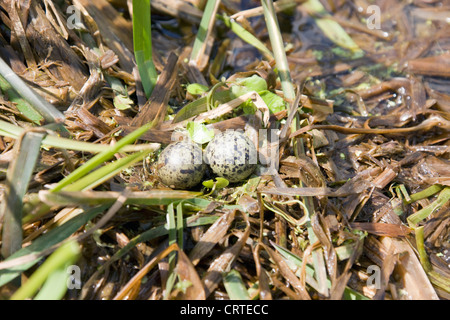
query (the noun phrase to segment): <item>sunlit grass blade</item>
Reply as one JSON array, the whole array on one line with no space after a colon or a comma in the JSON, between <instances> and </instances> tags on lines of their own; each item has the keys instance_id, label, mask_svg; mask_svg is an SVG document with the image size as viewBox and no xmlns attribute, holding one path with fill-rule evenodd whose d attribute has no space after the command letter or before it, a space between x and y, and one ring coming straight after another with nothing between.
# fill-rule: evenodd
<instances>
[{"instance_id":1,"label":"sunlit grass blade","mask_svg":"<svg viewBox=\"0 0 450 320\"><path fill-rule=\"evenodd\" d=\"M68 287L67 282L69 279L68 267L73 263L68 262L48 275L47 279L33 299L34 300L61 300L64 296L67 291Z\"/></svg>"},{"instance_id":2,"label":"sunlit grass blade","mask_svg":"<svg viewBox=\"0 0 450 320\"><path fill-rule=\"evenodd\" d=\"M326 17L324 18L316 18L315 21L317 25L327 37L338 45L342 47L350 50L356 54L362 55L363 51L359 47L348 34L340 25L339 23L333 20L325 18L329 15L319 0L308 0L301 5L309 12L313 14L317 14Z\"/></svg>"},{"instance_id":3,"label":"sunlit grass blade","mask_svg":"<svg viewBox=\"0 0 450 320\"><path fill-rule=\"evenodd\" d=\"M54 271L58 271L62 267L72 264L76 262L81 252L80 245L74 241L69 241L53 252L46 260L30 277L12 296L10 300L22 300L30 298L36 293L46 280Z\"/></svg>"},{"instance_id":4,"label":"sunlit grass blade","mask_svg":"<svg viewBox=\"0 0 450 320\"><path fill-rule=\"evenodd\" d=\"M96 153L99 153L105 151L110 150L111 146L104 144L98 144L59 137L54 135L46 135L42 142L42 147L53 147L63 149ZM17 139L24 133L25 129L4 121L0 119L0 136L3 136L15 139ZM123 147L122 151L127 152L131 152L135 151L155 149L158 144L142 144L140 145L127 145Z\"/></svg>"},{"instance_id":5,"label":"sunlit grass blade","mask_svg":"<svg viewBox=\"0 0 450 320\"><path fill-rule=\"evenodd\" d=\"M434 202L411 215L406 219L411 227L416 227L419 222L425 219L434 212L438 210L447 203L450 199L450 187L446 187L445 189L441 191L438 197Z\"/></svg>"},{"instance_id":6,"label":"sunlit grass blade","mask_svg":"<svg viewBox=\"0 0 450 320\"><path fill-rule=\"evenodd\" d=\"M181 250L183 250L183 244L184 246L183 239L184 228L183 211L183 201L180 201L178 204L176 209L177 213L177 218L176 216L177 222L176 221L177 227L177 233L178 245Z\"/></svg>"},{"instance_id":7,"label":"sunlit grass blade","mask_svg":"<svg viewBox=\"0 0 450 320\"><path fill-rule=\"evenodd\" d=\"M43 258L38 256L41 253L63 241L69 237L81 227L100 213L107 209L108 206L99 206L83 213L75 217L61 225L55 228L50 230L35 240L29 245L21 249L0 263L0 286L2 286L15 278L33 266ZM26 259L23 257L27 256Z\"/></svg>"},{"instance_id":8,"label":"sunlit grass blade","mask_svg":"<svg viewBox=\"0 0 450 320\"><path fill-rule=\"evenodd\" d=\"M45 133L38 132L27 132L15 147L15 157L8 167L6 183L6 188L5 197L1 204L0 211L0 221L3 220L1 252L4 258L9 256L21 248L22 244L22 223L23 199L28 189L28 185L40 153L40 145Z\"/></svg>"},{"instance_id":9,"label":"sunlit grass blade","mask_svg":"<svg viewBox=\"0 0 450 320\"><path fill-rule=\"evenodd\" d=\"M142 151L127 156L106 165L100 168L69 185L62 190L67 191L81 191L90 190L96 187L115 176L115 175L136 163L141 160L151 152L147 151Z\"/></svg>"},{"instance_id":10,"label":"sunlit grass blade","mask_svg":"<svg viewBox=\"0 0 450 320\"><path fill-rule=\"evenodd\" d=\"M216 13L220 4L220 0L208 0L202 17L198 32L195 39L190 58L190 61L199 67L199 62L205 50L207 40L212 31L215 21L216 17Z\"/></svg>"},{"instance_id":11,"label":"sunlit grass blade","mask_svg":"<svg viewBox=\"0 0 450 320\"><path fill-rule=\"evenodd\" d=\"M406 203L409 204L422 199L427 198L435 194L440 191L444 188L444 186L435 184L429 187L424 190L421 191L410 195L410 200Z\"/></svg>"},{"instance_id":12,"label":"sunlit grass blade","mask_svg":"<svg viewBox=\"0 0 450 320\"><path fill-rule=\"evenodd\" d=\"M274 56L276 61L276 65L280 79L283 92L286 98L290 100L295 100L295 92L291 77L290 72L283 41L280 30L275 10L273 4L273 0L261 0L262 5L264 10L264 14L266 25L268 30Z\"/></svg>"},{"instance_id":13,"label":"sunlit grass blade","mask_svg":"<svg viewBox=\"0 0 450 320\"><path fill-rule=\"evenodd\" d=\"M133 36L134 52L137 65L141 79L143 88L148 99L149 98L156 84L157 78L157 72L153 62L152 51L151 24L151 11L150 0L133 0Z\"/></svg>"},{"instance_id":14,"label":"sunlit grass blade","mask_svg":"<svg viewBox=\"0 0 450 320\"><path fill-rule=\"evenodd\" d=\"M427 254L425 249L424 238L424 228L425 227L422 226L415 228L415 234L417 249L419 255L419 259L425 271L428 272L432 270L432 266L430 262Z\"/></svg>"},{"instance_id":15,"label":"sunlit grass blade","mask_svg":"<svg viewBox=\"0 0 450 320\"><path fill-rule=\"evenodd\" d=\"M225 14L221 15L216 16L224 22L226 26L230 28L233 32L243 40L256 48L269 60L273 60L274 58L272 52L267 48L263 42L262 42L233 19L232 19Z\"/></svg>"},{"instance_id":16,"label":"sunlit grass blade","mask_svg":"<svg viewBox=\"0 0 450 320\"><path fill-rule=\"evenodd\" d=\"M140 136L150 129L152 124L149 123L141 127L124 137L109 149L102 152L98 154L92 158L83 165L76 169L69 175L59 182L52 190L52 192L56 192L61 190L68 185L81 178L97 167L110 159L118 152L122 150L125 146L130 144L137 140Z\"/></svg>"},{"instance_id":17,"label":"sunlit grass blade","mask_svg":"<svg viewBox=\"0 0 450 320\"><path fill-rule=\"evenodd\" d=\"M22 98L26 100L29 104L32 107L48 122L64 122L64 115L57 109L29 87L19 76L15 74L13 70L0 58L0 74Z\"/></svg>"},{"instance_id":18,"label":"sunlit grass blade","mask_svg":"<svg viewBox=\"0 0 450 320\"><path fill-rule=\"evenodd\" d=\"M55 193L49 191L41 190L38 196L40 200L49 205L56 206L90 205L111 204L115 202L120 194L120 192L106 191L62 191ZM167 205L173 202L193 198L202 195L202 193L198 192L179 190L156 190L133 192L128 195L125 203L128 205L144 205L148 206L155 205Z\"/></svg>"},{"instance_id":19,"label":"sunlit grass blade","mask_svg":"<svg viewBox=\"0 0 450 320\"><path fill-rule=\"evenodd\" d=\"M246 287L239 272L233 269L229 272L223 277L223 282L228 295L231 300L251 300Z\"/></svg>"}]
</instances>

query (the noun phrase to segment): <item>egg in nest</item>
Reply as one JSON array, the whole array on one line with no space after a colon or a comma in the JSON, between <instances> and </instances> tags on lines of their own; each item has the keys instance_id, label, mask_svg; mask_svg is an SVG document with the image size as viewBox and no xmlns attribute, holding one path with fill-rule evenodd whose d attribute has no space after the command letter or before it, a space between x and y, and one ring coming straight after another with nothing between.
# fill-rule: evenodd
<instances>
[{"instance_id":1,"label":"egg in nest","mask_svg":"<svg viewBox=\"0 0 450 320\"><path fill-rule=\"evenodd\" d=\"M158 178L167 186L176 189L188 189L197 185L202 179L205 173L206 167L205 163L203 161L203 156L202 149L196 144L190 141L180 141L169 145L163 150L159 156L156 167Z\"/></svg>"},{"instance_id":2,"label":"egg in nest","mask_svg":"<svg viewBox=\"0 0 450 320\"><path fill-rule=\"evenodd\" d=\"M248 177L255 169L257 165L257 151L252 141L241 131L229 130L218 134L210 141L205 151L205 159L215 174L224 178L231 182L238 182Z\"/></svg>"}]
</instances>

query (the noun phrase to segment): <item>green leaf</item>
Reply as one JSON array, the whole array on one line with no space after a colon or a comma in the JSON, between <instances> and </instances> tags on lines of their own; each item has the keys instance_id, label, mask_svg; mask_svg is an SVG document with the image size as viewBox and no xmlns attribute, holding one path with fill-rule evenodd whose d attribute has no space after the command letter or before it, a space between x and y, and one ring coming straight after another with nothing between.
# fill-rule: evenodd
<instances>
[{"instance_id":1,"label":"green leaf","mask_svg":"<svg viewBox=\"0 0 450 320\"><path fill-rule=\"evenodd\" d=\"M107 164L77 180L73 183L67 186L62 189L64 191L81 191L90 190L98 186L104 182L110 179L120 172L131 166L142 159L149 154L149 151L142 151L129 155Z\"/></svg>"},{"instance_id":2,"label":"green leaf","mask_svg":"<svg viewBox=\"0 0 450 320\"><path fill-rule=\"evenodd\" d=\"M114 105L117 109L122 110L130 109L133 104L134 104L133 100L129 98L130 97L123 95L119 94L115 96L113 102Z\"/></svg>"},{"instance_id":3,"label":"green leaf","mask_svg":"<svg viewBox=\"0 0 450 320\"><path fill-rule=\"evenodd\" d=\"M221 189L227 187L229 185L229 181L226 179L222 177L217 177L216 180L217 181L216 184L216 189Z\"/></svg>"},{"instance_id":4,"label":"green leaf","mask_svg":"<svg viewBox=\"0 0 450 320\"><path fill-rule=\"evenodd\" d=\"M151 128L153 124L150 122L137 129L121 139L117 143L110 147L106 150L98 154L89 160L84 164L76 169L70 174L60 181L51 191L54 192L61 191L65 187L75 181L81 178L87 174L93 169L107 161L114 156L117 152L122 151L123 148L128 145L131 144Z\"/></svg>"},{"instance_id":5,"label":"green leaf","mask_svg":"<svg viewBox=\"0 0 450 320\"><path fill-rule=\"evenodd\" d=\"M206 41L210 33L214 26L216 15L220 2L220 0L208 0L205 7L204 11L196 37L193 46L191 53L190 60L197 62L204 51L206 46Z\"/></svg>"},{"instance_id":6,"label":"green leaf","mask_svg":"<svg viewBox=\"0 0 450 320\"><path fill-rule=\"evenodd\" d=\"M4 202L0 209L0 216L3 220L2 241L2 253L5 257L11 255L22 247L22 228L23 206L23 200L27 192L29 183L33 174L37 160L40 155L40 146L45 134L38 132L27 132L23 137L20 144L14 147L18 149L14 159L10 162L6 176L7 180L5 194L2 200Z\"/></svg>"},{"instance_id":7,"label":"green leaf","mask_svg":"<svg viewBox=\"0 0 450 320\"><path fill-rule=\"evenodd\" d=\"M203 186L204 186L209 189L212 189L214 186L214 180L212 179L210 180L204 181L202 182Z\"/></svg>"},{"instance_id":8,"label":"green leaf","mask_svg":"<svg viewBox=\"0 0 450 320\"><path fill-rule=\"evenodd\" d=\"M286 104L282 97L281 97L270 91L266 90L265 91L259 92L259 94L265 103L268 107L270 111L270 112L275 113L286 109Z\"/></svg>"},{"instance_id":9,"label":"green leaf","mask_svg":"<svg viewBox=\"0 0 450 320\"><path fill-rule=\"evenodd\" d=\"M230 89L233 94L237 97L252 91L260 92L261 91L268 90L266 81L257 75L253 75L253 76L236 80L236 83L232 85Z\"/></svg>"},{"instance_id":10,"label":"green leaf","mask_svg":"<svg viewBox=\"0 0 450 320\"><path fill-rule=\"evenodd\" d=\"M228 186L229 182L228 180L222 177L216 177L215 180L217 181L209 180L202 182L203 186L204 186L209 189L210 189L214 188L214 184L216 190L222 189Z\"/></svg>"},{"instance_id":11,"label":"green leaf","mask_svg":"<svg viewBox=\"0 0 450 320\"><path fill-rule=\"evenodd\" d=\"M196 83L192 83L194 84L189 84L186 89L187 89L187 92L192 95L200 95L208 91L208 86Z\"/></svg>"},{"instance_id":12,"label":"green leaf","mask_svg":"<svg viewBox=\"0 0 450 320\"><path fill-rule=\"evenodd\" d=\"M207 143L213 139L214 137L214 131L207 128L204 124L197 122L188 122L187 126L187 130L189 134L190 139L194 142L199 144L203 144Z\"/></svg>"}]
</instances>

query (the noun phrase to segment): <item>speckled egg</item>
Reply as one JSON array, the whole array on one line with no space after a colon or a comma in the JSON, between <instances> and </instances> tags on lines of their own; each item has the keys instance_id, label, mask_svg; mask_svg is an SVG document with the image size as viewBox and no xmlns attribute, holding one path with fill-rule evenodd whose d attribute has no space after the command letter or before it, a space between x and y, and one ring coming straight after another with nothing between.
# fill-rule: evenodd
<instances>
[{"instance_id":1,"label":"speckled egg","mask_svg":"<svg viewBox=\"0 0 450 320\"><path fill-rule=\"evenodd\" d=\"M238 182L246 178L255 170L257 163L257 151L252 141L241 131L229 130L218 134L213 139L208 145L205 151L205 159L215 174L224 178L231 182Z\"/></svg>"},{"instance_id":2,"label":"speckled egg","mask_svg":"<svg viewBox=\"0 0 450 320\"><path fill-rule=\"evenodd\" d=\"M202 179L206 170L206 166L203 161L203 156L202 149L195 143L188 141L182 141L180 142L172 143L163 150L160 155L156 166L157 174L160 180L166 185L174 189L188 189L193 187L199 183Z\"/></svg>"}]
</instances>

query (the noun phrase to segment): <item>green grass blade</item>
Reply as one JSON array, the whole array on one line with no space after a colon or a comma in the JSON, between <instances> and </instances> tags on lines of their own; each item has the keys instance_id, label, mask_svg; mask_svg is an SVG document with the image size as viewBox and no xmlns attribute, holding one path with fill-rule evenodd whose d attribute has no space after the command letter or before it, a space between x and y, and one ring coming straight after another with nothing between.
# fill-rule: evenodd
<instances>
[{"instance_id":1,"label":"green grass blade","mask_svg":"<svg viewBox=\"0 0 450 320\"><path fill-rule=\"evenodd\" d=\"M197 65L201 56L205 50L206 44L207 39L213 28L215 22L216 14L221 0L208 0L203 14L199 28L193 47L191 54L190 61L195 62Z\"/></svg>"},{"instance_id":2,"label":"green grass blade","mask_svg":"<svg viewBox=\"0 0 450 320\"><path fill-rule=\"evenodd\" d=\"M34 300L61 300L64 296L67 291L68 287L67 286L67 282L69 278L69 273L68 275L67 269L70 265L68 262L61 267L55 270L50 274L48 275L47 279L39 291L33 299Z\"/></svg>"},{"instance_id":3,"label":"green grass blade","mask_svg":"<svg viewBox=\"0 0 450 320\"><path fill-rule=\"evenodd\" d=\"M23 199L28 189L28 185L34 170L36 162L40 153L40 147L44 134L36 132L27 132L23 137L19 144L15 146L16 151L16 156L9 166L7 173L5 199L1 202L0 217L0 221L3 216L3 228L1 252L4 258L9 256L21 248L22 244L22 226L23 204Z\"/></svg>"},{"instance_id":4,"label":"green grass blade","mask_svg":"<svg viewBox=\"0 0 450 320\"><path fill-rule=\"evenodd\" d=\"M177 243L178 229L177 223L179 219L175 217L174 203L171 203L168 207L166 216L169 241L169 246L175 243ZM176 278L176 274L174 270L176 262L176 252L171 252L168 257L169 273L166 283L166 287L163 295L165 300L169 297L175 282ZM177 208L177 215L178 217L178 212L182 212Z\"/></svg>"},{"instance_id":5,"label":"green grass blade","mask_svg":"<svg viewBox=\"0 0 450 320\"><path fill-rule=\"evenodd\" d=\"M110 159L117 153L122 150L125 146L130 144L137 140L140 136L150 129L152 125L151 123L147 123L147 124L137 129L131 133L124 137L115 144L108 149L98 154L92 158L83 165L76 169L71 174L60 181L51 191L54 192L61 191L65 187L81 178L97 167Z\"/></svg>"},{"instance_id":6,"label":"green grass blade","mask_svg":"<svg viewBox=\"0 0 450 320\"><path fill-rule=\"evenodd\" d=\"M134 52L137 65L141 79L143 88L148 99L149 98L156 84L157 78L157 72L153 62L152 51L151 24L151 11L150 0L133 0L133 36Z\"/></svg>"},{"instance_id":7,"label":"green grass blade","mask_svg":"<svg viewBox=\"0 0 450 320\"><path fill-rule=\"evenodd\" d=\"M43 123L44 119L41 114L36 111L27 101L20 97L20 95L14 90L10 84L4 77L0 76L0 87L3 92L7 94L9 100L15 104L17 108L22 114L24 116L35 124L39 125Z\"/></svg>"},{"instance_id":8,"label":"green grass blade","mask_svg":"<svg viewBox=\"0 0 450 320\"><path fill-rule=\"evenodd\" d=\"M364 53L348 34L340 25L340 24L333 20L325 18L318 18L314 21L316 21L317 25L328 38L332 41L338 45L342 47L350 50L354 53L361 55ZM308 10L308 12L325 16L329 15L319 0L308 0L301 5Z\"/></svg>"},{"instance_id":9,"label":"green grass blade","mask_svg":"<svg viewBox=\"0 0 450 320\"><path fill-rule=\"evenodd\" d=\"M28 102L30 106L34 108L47 122L63 122L65 118L61 112L39 95L30 88L19 76L15 74L13 70L0 57L0 74L22 98Z\"/></svg>"},{"instance_id":10,"label":"green grass blade","mask_svg":"<svg viewBox=\"0 0 450 320\"><path fill-rule=\"evenodd\" d=\"M425 219L434 212L438 210L447 203L450 199L450 187L446 187L445 189L441 191L437 199L432 203L424 208L409 216L407 219L408 222L411 227L415 228L419 222Z\"/></svg>"},{"instance_id":11,"label":"green grass blade","mask_svg":"<svg viewBox=\"0 0 450 320\"><path fill-rule=\"evenodd\" d=\"M272 47L274 58L275 56L276 64L281 83L283 92L286 98L290 100L295 100L295 92L290 73L283 40L281 34L275 10L273 4L273 0L261 0L262 5L264 10L264 15Z\"/></svg>"},{"instance_id":12,"label":"green grass blade","mask_svg":"<svg viewBox=\"0 0 450 320\"><path fill-rule=\"evenodd\" d=\"M59 137L60 136L47 135L42 142L42 146L47 147L52 147L70 150L98 153L105 151L110 150L111 146L103 144L98 144L80 141ZM2 120L0 120L0 135L3 136L15 139L18 139L23 133L25 129L9 123ZM138 145L140 146L128 145L124 146L122 151L127 152L131 152L148 149L156 150L155 146L158 144L149 144L145 145Z\"/></svg>"},{"instance_id":13,"label":"green grass blade","mask_svg":"<svg viewBox=\"0 0 450 320\"><path fill-rule=\"evenodd\" d=\"M415 228L415 234L417 250L419 255L419 259L425 271L428 272L432 270L432 266L428 258L428 256L426 252L424 241L424 228L425 227L422 226Z\"/></svg>"},{"instance_id":14,"label":"green grass blade","mask_svg":"<svg viewBox=\"0 0 450 320\"><path fill-rule=\"evenodd\" d=\"M169 241L169 245L170 245L177 242L177 233L175 215L174 208L174 204L172 203L168 206L167 210L166 219L168 229Z\"/></svg>"},{"instance_id":15,"label":"green grass blade","mask_svg":"<svg viewBox=\"0 0 450 320\"><path fill-rule=\"evenodd\" d=\"M106 191L62 191L55 193L48 191L40 191L38 196L41 201L52 206L82 206L87 205L91 206L98 205L110 205L114 203L120 195L120 192ZM198 192L179 190L155 190L130 193L127 197L125 204L130 205L141 205L148 206L167 205L175 201L177 201L194 198L202 195L202 193Z\"/></svg>"},{"instance_id":16,"label":"green grass blade","mask_svg":"<svg viewBox=\"0 0 450 320\"><path fill-rule=\"evenodd\" d=\"M274 58L272 52L267 48L263 42L262 42L251 33L244 28L238 23L234 20L229 17L225 14L222 15L217 15L217 19L218 18L223 21L228 28L229 28L238 36L244 41L248 43L256 48L269 60L273 60Z\"/></svg>"},{"instance_id":17,"label":"green grass blade","mask_svg":"<svg viewBox=\"0 0 450 320\"><path fill-rule=\"evenodd\" d=\"M127 156L108 164L78 180L64 188L61 190L68 191L80 191L91 190L96 187L113 177L120 172L131 166L135 163L141 160L151 152L148 151L142 151Z\"/></svg>"},{"instance_id":18,"label":"green grass blade","mask_svg":"<svg viewBox=\"0 0 450 320\"><path fill-rule=\"evenodd\" d=\"M176 223L177 233L178 245L181 250L183 250L183 237L184 229L183 210L183 201L180 201L178 204L176 209L177 215L176 219L177 219Z\"/></svg>"},{"instance_id":19,"label":"green grass blade","mask_svg":"<svg viewBox=\"0 0 450 320\"><path fill-rule=\"evenodd\" d=\"M292 271L296 272L297 277L298 276L302 266L302 259L292 253L288 250L273 243L272 244L274 247L283 257ZM370 299L354 290L348 287L344 288L344 296L343 294L344 299L353 300L370 300ZM317 285L314 280L313 277L315 273L314 268L310 264L306 264L306 282L311 286L317 290L317 288L315 288ZM328 288L331 288L331 281L327 279Z\"/></svg>"},{"instance_id":20,"label":"green grass blade","mask_svg":"<svg viewBox=\"0 0 450 320\"><path fill-rule=\"evenodd\" d=\"M61 246L50 255L46 260L31 276L12 296L10 300L23 300L29 298L31 298L42 285L49 276L49 275L68 264L75 263L81 252L80 245L74 241L69 241Z\"/></svg>"},{"instance_id":21,"label":"green grass blade","mask_svg":"<svg viewBox=\"0 0 450 320\"><path fill-rule=\"evenodd\" d=\"M421 191L410 195L410 200L405 203L409 204L422 199L427 198L435 194L440 191L444 188L444 186L435 184L429 187L424 190Z\"/></svg>"},{"instance_id":22,"label":"green grass blade","mask_svg":"<svg viewBox=\"0 0 450 320\"><path fill-rule=\"evenodd\" d=\"M15 259L31 254L37 254L46 250L68 238L81 227L96 216L108 208L108 206L101 206L92 209L75 217L61 225L47 232L35 240L28 246L18 251L0 263L0 287L19 276L23 272L29 269L43 258L37 258L30 261L24 262L22 264L6 268L4 267L5 263L11 262Z\"/></svg>"},{"instance_id":23,"label":"green grass blade","mask_svg":"<svg viewBox=\"0 0 450 320\"><path fill-rule=\"evenodd\" d=\"M239 272L233 269L229 272L223 277L223 282L228 295L231 300L251 300L246 287Z\"/></svg>"}]
</instances>

